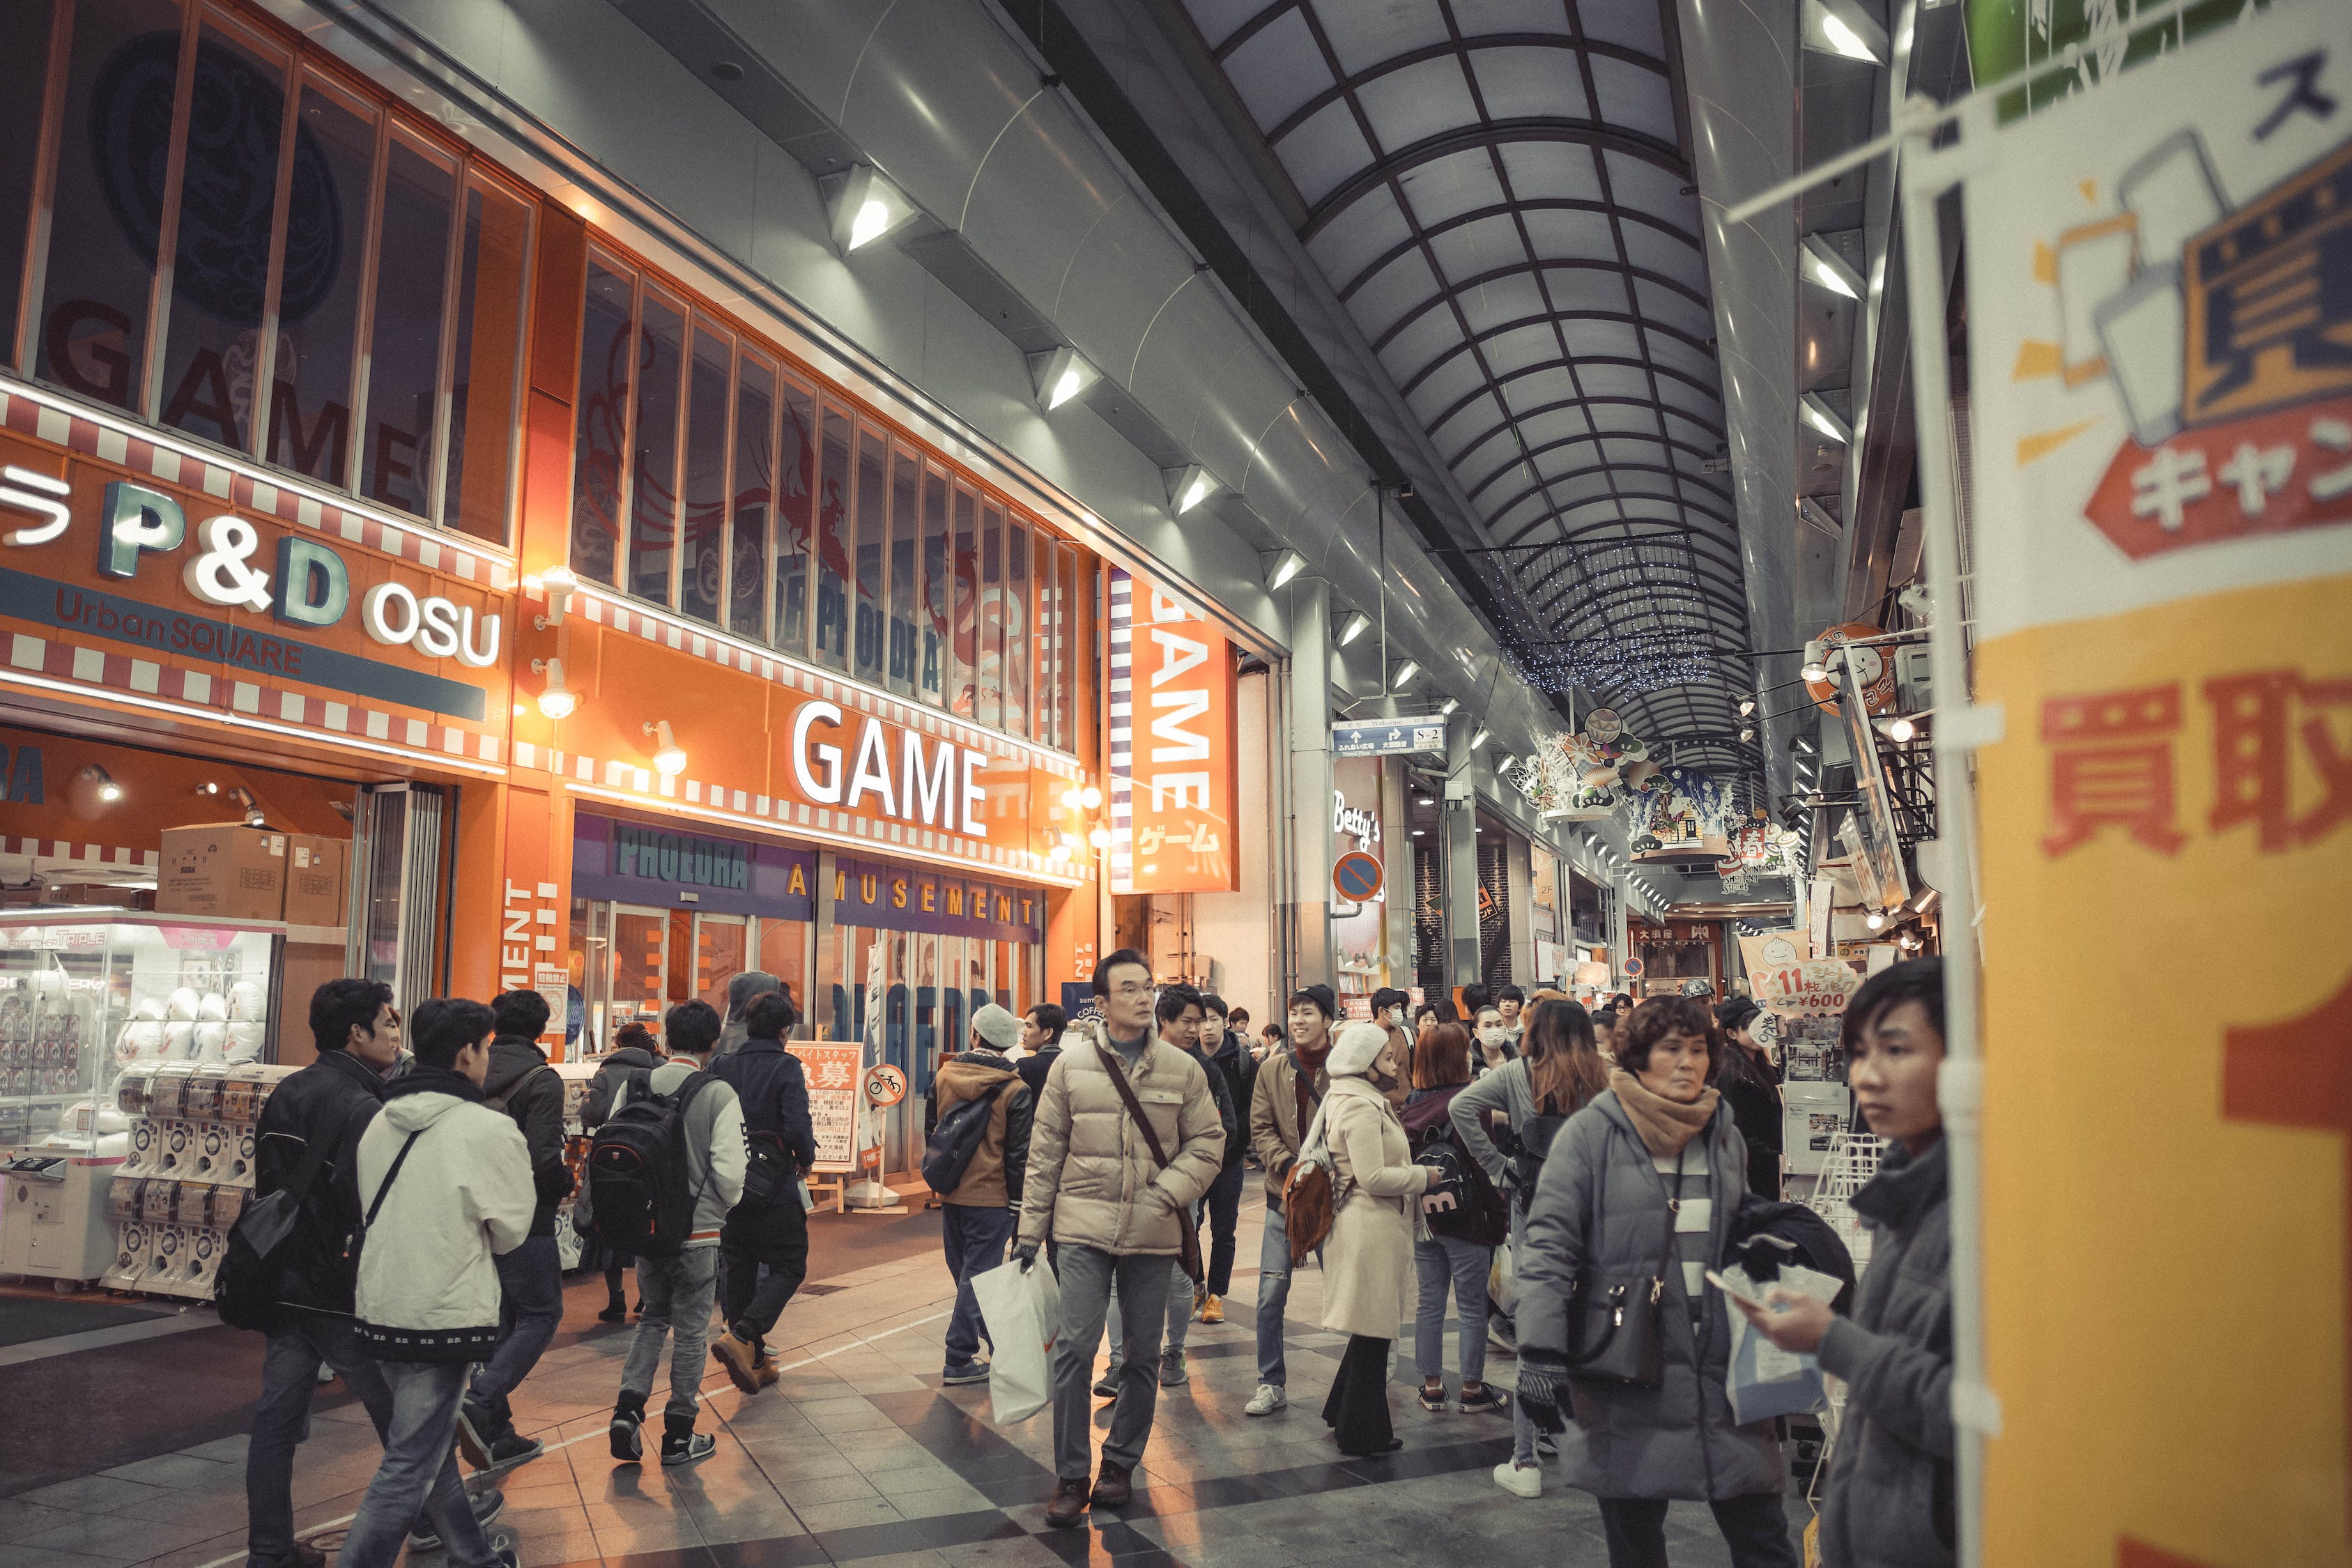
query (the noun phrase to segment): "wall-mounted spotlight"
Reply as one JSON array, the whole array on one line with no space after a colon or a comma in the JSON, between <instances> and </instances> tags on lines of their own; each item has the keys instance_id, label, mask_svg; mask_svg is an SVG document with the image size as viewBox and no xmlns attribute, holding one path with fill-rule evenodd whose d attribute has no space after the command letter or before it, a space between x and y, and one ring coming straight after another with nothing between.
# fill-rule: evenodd
<instances>
[{"instance_id":1,"label":"wall-mounted spotlight","mask_svg":"<svg viewBox=\"0 0 2352 1568\"><path fill-rule=\"evenodd\" d=\"M1458 710L1460 703L1458 699L1448 697L1441 706L1439 710L1440 716L1449 718Z\"/></svg>"},{"instance_id":2,"label":"wall-mounted spotlight","mask_svg":"<svg viewBox=\"0 0 2352 1568\"><path fill-rule=\"evenodd\" d=\"M1928 717L1931 710L1914 715L1899 715L1878 721L1878 728L1892 741L1900 745L1915 740L1919 732L1919 721Z\"/></svg>"},{"instance_id":3,"label":"wall-mounted spotlight","mask_svg":"<svg viewBox=\"0 0 2352 1568\"><path fill-rule=\"evenodd\" d=\"M1871 931L1876 931L1884 928L1886 922L1886 916L1880 910L1873 910L1865 916L1865 924Z\"/></svg>"},{"instance_id":4,"label":"wall-mounted spotlight","mask_svg":"<svg viewBox=\"0 0 2352 1568\"><path fill-rule=\"evenodd\" d=\"M1393 691L1402 689L1414 679L1420 671L1420 667L1416 660L1409 658L1399 665L1391 678L1390 689Z\"/></svg>"},{"instance_id":5,"label":"wall-mounted spotlight","mask_svg":"<svg viewBox=\"0 0 2352 1568\"><path fill-rule=\"evenodd\" d=\"M1339 646L1347 647L1362 636L1371 626L1371 618L1365 613L1359 610L1350 613L1342 625L1337 637Z\"/></svg>"},{"instance_id":6,"label":"wall-mounted spotlight","mask_svg":"<svg viewBox=\"0 0 2352 1568\"><path fill-rule=\"evenodd\" d=\"M1304 555L1296 549L1286 548L1277 554L1266 574L1267 586L1271 589L1279 590L1299 574L1307 563Z\"/></svg>"},{"instance_id":7,"label":"wall-mounted spotlight","mask_svg":"<svg viewBox=\"0 0 2352 1568\"><path fill-rule=\"evenodd\" d=\"M1055 866L1066 865L1073 858L1074 852L1067 843L1056 843L1051 848L1049 858Z\"/></svg>"},{"instance_id":8,"label":"wall-mounted spotlight","mask_svg":"<svg viewBox=\"0 0 2352 1568\"><path fill-rule=\"evenodd\" d=\"M78 777L95 783L95 798L102 804L113 804L122 799L125 792L103 766L93 763L79 770Z\"/></svg>"},{"instance_id":9,"label":"wall-mounted spotlight","mask_svg":"<svg viewBox=\"0 0 2352 1568\"><path fill-rule=\"evenodd\" d=\"M677 743L670 724L667 720L644 723L642 732L656 737L656 748L653 759L654 768L666 777L676 777L687 768L688 759L686 752Z\"/></svg>"},{"instance_id":10,"label":"wall-mounted spotlight","mask_svg":"<svg viewBox=\"0 0 2352 1568\"><path fill-rule=\"evenodd\" d=\"M1171 511L1180 517L1191 511L1217 489L1217 480L1201 464L1189 464L1182 467L1162 469Z\"/></svg>"},{"instance_id":11,"label":"wall-mounted spotlight","mask_svg":"<svg viewBox=\"0 0 2352 1568\"><path fill-rule=\"evenodd\" d=\"M1108 828L1098 826L1089 830L1087 836L1088 843L1097 849L1107 847L1109 843L1111 836Z\"/></svg>"},{"instance_id":12,"label":"wall-mounted spotlight","mask_svg":"<svg viewBox=\"0 0 2352 1568\"><path fill-rule=\"evenodd\" d=\"M1853 438L1853 427L1818 393L1810 392L1803 394L1801 403L1801 415L1804 421L1822 434L1843 445L1851 445Z\"/></svg>"},{"instance_id":13,"label":"wall-mounted spotlight","mask_svg":"<svg viewBox=\"0 0 2352 1568\"><path fill-rule=\"evenodd\" d=\"M1066 345L1028 357L1036 399L1042 409L1049 413L1070 402L1099 377L1097 372L1071 348Z\"/></svg>"},{"instance_id":14,"label":"wall-mounted spotlight","mask_svg":"<svg viewBox=\"0 0 2352 1568\"><path fill-rule=\"evenodd\" d=\"M1804 237L1800 248L1800 271L1809 280L1845 298L1860 300L1864 290L1864 279L1823 234L1816 233Z\"/></svg>"},{"instance_id":15,"label":"wall-mounted spotlight","mask_svg":"<svg viewBox=\"0 0 2352 1568\"><path fill-rule=\"evenodd\" d=\"M1754 739L1756 731L1753 726L1743 726L1738 732L1738 737L1741 742L1750 742Z\"/></svg>"},{"instance_id":16,"label":"wall-mounted spotlight","mask_svg":"<svg viewBox=\"0 0 2352 1568\"><path fill-rule=\"evenodd\" d=\"M240 807L246 826L261 828L266 826L266 817L256 798L249 790L241 785L228 791L229 798Z\"/></svg>"},{"instance_id":17,"label":"wall-mounted spotlight","mask_svg":"<svg viewBox=\"0 0 2352 1568\"><path fill-rule=\"evenodd\" d=\"M549 568L540 575L540 582L547 595L547 614L534 617L534 626L541 630L561 626L563 622L570 598L578 586L577 577L567 566L559 564Z\"/></svg>"},{"instance_id":18,"label":"wall-mounted spotlight","mask_svg":"<svg viewBox=\"0 0 2352 1568\"><path fill-rule=\"evenodd\" d=\"M828 208L832 238L844 257L879 239L914 219L919 210L893 184L870 165L859 164L845 172L820 181L820 190Z\"/></svg>"},{"instance_id":19,"label":"wall-mounted spotlight","mask_svg":"<svg viewBox=\"0 0 2352 1568\"><path fill-rule=\"evenodd\" d=\"M533 671L545 674L546 681L537 700L538 710L542 716L551 721L561 721L572 715L577 708L577 695L565 686L562 663L559 658L531 660Z\"/></svg>"},{"instance_id":20,"label":"wall-mounted spotlight","mask_svg":"<svg viewBox=\"0 0 2352 1568\"><path fill-rule=\"evenodd\" d=\"M1470 749L1476 750L1484 746L1489 738L1490 731L1487 727L1482 724L1476 728L1469 742Z\"/></svg>"},{"instance_id":21,"label":"wall-mounted spotlight","mask_svg":"<svg viewBox=\"0 0 2352 1568\"><path fill-rule=\"evenodd\" d=\"M1749 717L1756 711L1759 703L1753 699L1746 699L1741 700L1738 706L1738 712L1740 717Z\"/></svg>"}]
</instances>

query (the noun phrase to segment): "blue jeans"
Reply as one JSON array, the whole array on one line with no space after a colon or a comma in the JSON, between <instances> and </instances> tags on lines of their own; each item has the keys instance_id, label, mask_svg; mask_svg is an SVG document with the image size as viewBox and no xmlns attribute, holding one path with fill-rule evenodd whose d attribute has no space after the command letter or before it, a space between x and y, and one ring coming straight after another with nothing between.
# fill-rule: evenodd
<instances>
[{"instance_id":1,"label":"blue jeans","mask_svg":"<svg viewBox=\"0 0 2352 1568\"><path fill-rule=\"evenodd\" d=\"M1487 1286L1494 1248L1451 1237L1433 1237L1414 1246L1419 1290L1415 1321L1415 1358L1423 1379L1443 1382L1443 1346L1446 1298L1451 1286L1457 1320L1457 1359L1464 1385L1482 1382L1487 1344L1488 1298Z\"/></svg>"},{"instance_id":2,"label":"blue jeans","mask_svg":"<svg viewBox=\"0 0 2352 1568\"><path fill-rule=\"evenodd\" d=\"M642 1411L654 1385L666 1343L670 1351L670 1394L664 1411L672 1429L691 1429L696 1420L716 1291L719 1250L716 1245L688 1246L669 1258L639 1258L635 1263L644 1308L625 1358L618 1405L625 1403Z\"/></svg>"},{"instance_id":3,"label":"blue jeans","mask_svg":"<svg viewBox=\"0 0 2352 1568\"><path fill-rule=\"evenodd\" d=\"M1283 1211L1269 1202L1262 1232L1259 1289L1257 1300L1256 1336L1259 1382L1279 1387L1286 1386L1286 1370L1284 1343L1285 1318L1291 1282L1291 1260Z\"/></svg>"},{"instance_id":4,"label":"blue jeans","mask_svg":"<svg viewBox=\"0 0 2352 1568\"><path fill-rule=\"evenodd\" d=\"M500 1320L502 1338L491 1359L475 1371L468 1402L489 1411L499 1429L509 1428L513 1420L509 1398L549 1347L560 1325L563 1308L562 1268L555 1237L534 1236L495 1259L501 1287Z\"/></svg>"},{"instance_id":5,"label":"blue jeans","mask_svg":"<svg viewBox=\"0 0 2352 1568\"><path fill-rule=\"evenodd\" d=\"M449 1563L459 1568L490 1568L498 1561L467 1500L454 1448L459 1405L466 1391L466 1366L384 1362L379 1366L391 1395L391 1411L384 1436L384 1455L347 1535L335 1568L391 1568L421 1511L446 1545Z\"/></svg>"},{"instance_id":6,"label":"blue jeans","mask_svg":"<svg viewBox=\"0 0 2352 1568\"><path fill-rule=\"evenodd\" d=\"M993 1339L988 1336L970 1281L972 1276L1000 1266L1014 1226L1014 1213L1008 1207L944 1203L940 1209L945 1262L957 1287L955 1304L945 1336L945 1360L950 1369L971 1363L982 1340L987 1337L992 1352Z\"/></svg>"},{"instance_id":7,"label":"blue jeans","mask_svg":"<svg viewBox=\"0 0 2352 1568\"><path fill-rule=\"evenodd\" d=\"M382 1442L393 1412L393 1399L380 1365L359 1350L351 1319L325 1313L289 1310L285 1325L266 1336L262 1393L254 1411L247 1463L249 1558L272 1561L287 1556L294 1547L294 1521L290 1490L294 1453L304 1436L320 1365L330 1365L362 1404Z\"/></svg>"}]
</instances>

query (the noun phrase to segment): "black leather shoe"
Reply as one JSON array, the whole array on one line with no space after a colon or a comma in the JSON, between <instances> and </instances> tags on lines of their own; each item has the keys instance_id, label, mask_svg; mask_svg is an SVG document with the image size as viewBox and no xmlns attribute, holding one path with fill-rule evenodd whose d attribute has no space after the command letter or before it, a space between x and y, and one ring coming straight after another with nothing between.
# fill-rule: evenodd
<instances>
[{"instance_id":1,"label":"black leather shoe","mask_svg":"<svg viewBox=\"0 0 2352 1568\"><path fill-rule=\"evenodd\" d=\"M1104 1458L1091 1495L1091 1501L1096 1507L1115 1509L1124 1507L1132 1500L1131 1472L1126 1468Z\"/></svg>"},{"instance_id":2,"label":"black leather shoe","mask_svg":"<svg viewBox=\"0 0 2352 1568\"><path fill-rule=\"evenodd\" d=\"M1086 1478L1059 1478L1045 1518L1049 1527L1059 1529L1076 1526L1080 1521L1088 1504L1088 1483Z\"/></svg>"}]
</instances>

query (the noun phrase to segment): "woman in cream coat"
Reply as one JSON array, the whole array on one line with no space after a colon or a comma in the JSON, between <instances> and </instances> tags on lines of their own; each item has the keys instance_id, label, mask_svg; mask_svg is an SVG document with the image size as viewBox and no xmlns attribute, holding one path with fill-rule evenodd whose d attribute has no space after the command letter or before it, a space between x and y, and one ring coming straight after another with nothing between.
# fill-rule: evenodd
<instances>
[{"instance_id":1,"label":"woman in cream coat","mask_svg":"<svg viewBox=\"0 0 2352 1568\"><path fill-rule=\"evenodd\" d=\"M1390 1041L1385 1029L1360 1022L1342 1030L1328 1057L1329 1090L1319 1116L1332 1160L1338 1204L1324 1257L1324 1328L1351 1335L1323 1414L1342 1452L1354 1457L1384 1454L1402 1446L1392 1435L1387 1399L1388 1356L1416 1285L1413 1248L1416 1212L1433 1173L1412 1162L1410 1143L1393 1106L1366 1074Z\"/></svg>"}]
</instances>

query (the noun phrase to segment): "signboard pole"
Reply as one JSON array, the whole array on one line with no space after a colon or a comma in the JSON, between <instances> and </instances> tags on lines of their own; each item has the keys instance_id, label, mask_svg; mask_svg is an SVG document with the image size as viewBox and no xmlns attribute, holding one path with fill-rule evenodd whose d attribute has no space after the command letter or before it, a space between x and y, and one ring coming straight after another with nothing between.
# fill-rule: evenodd
<instances>
[{"instance_id":1,"label":"signboard pole","mask_svg":"<svg viewBox=\"0 0 2352 1568\"><path fill-rule=\"evenodd\" d=\"M1970 702L1959 565L1958 483L1950 403L1943 247L1937 209L1938 196L1990 152L1992 99L1980 93L1955 151L1931 153L1932 131L1914 134L1898 152L1927 582L1931 679L1941 713L1933 728L1939 837L1952 868L1945 952L1946 1029L1938 1096L1948 1148L1953 1338L1952 1405L1956 1426L1958 1559L1961 1568L1978 1568L1983 1560L1985 1438L2000 1429L1999 1405L1985 1380L1980 1116L1982 1068L1979 1032L1979 942L1973 752L1975 738L1993 729Z\"/></svg>"}]
</instances>

